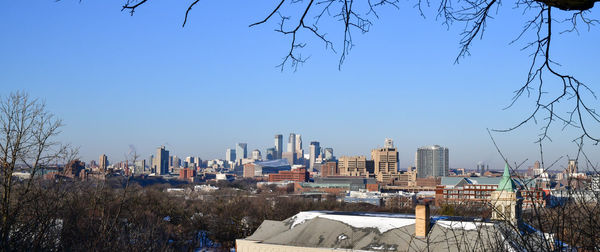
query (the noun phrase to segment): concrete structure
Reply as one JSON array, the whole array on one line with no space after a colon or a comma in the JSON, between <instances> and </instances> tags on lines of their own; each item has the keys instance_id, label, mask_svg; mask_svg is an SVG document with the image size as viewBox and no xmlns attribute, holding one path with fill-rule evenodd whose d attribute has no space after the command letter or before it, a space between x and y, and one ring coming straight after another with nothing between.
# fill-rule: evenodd
<instances>
[{"instance_id":1,"label":"concrete structure","mask_svg":"<svg viewBox=\"0 0 600 252\"><path fill-rule=\"evenodd\" d=\"M166 147L162 146L158 148L157 147L157 152L153 162L153 170L155 174L160 175L167 175L169 172L169 151L164 148Z\"/></svg>"},{"instance_id":2,"label":"concrete structure","mask_svg":"<svg viewBox=\"0 0 600 252\"><path fill-rule=\"evenodd\" d=\"M296 137L295 133L290 133L288 140L287 151L288 152L295 153L296 147Z\"/></svg>"},{"instance_id":3,"label":"concrete structure","mask_svg":"<svg viewBox=\"0 0 600 252\"><path fill-rule=\"evenodd\" d=\"M260 160L262 159L260 150L256 149L255 148L252 152L252 159L255 160Z\"/></svg>"},{"instance_id":4,"label":"concrete structure","mask_svg":"<svg viewBox=\"0 0 600 252\"><path fill-rule=\"evenodd\" d=\"M106 155L105 154L101 154L99 158L99 167L100 171L106 172L108 165L108 160Z\"/></svg>"},{"instance_id":5,"label":"concrete structure","mask_svg":"<svg viewBox=\"0 0 600 252\"><path fill-rule=\"evenodd\" d=\"M299 159L304 157L304 153L302 143L302 139L300 134L296 134L295 139L295 150L297 158L299 158Z\"/></svg>"},{"instance_id":6,"label":"concrete structure","mask_svg":"<svg viewBox=\"0 0 600 252\"><path fill-rule=\"evenodd\" d=\"M330 161L328 160L333 160L335 159L333 151L333 148L325 148L323 152L324 160Z\"/></svg>"},{"instance_id":7,"label":"concrete structure","mask_svg":"<svg viewBox=\"0 0 600 252\"><path fill-rule=\"evenodd\" d=\"M427 146L419 148L418 149L415 156L415 163L417 170L417 178L425 178L431 176L436 177L449 176L449 152L448 148L443 147L436 145L431 146Z\"/></svg>"},{"instance_id":8,"label":"concrete structure","mask_svg":"<svg viewBox=\"0 0 600 252\"><path fill-rule=\"evenodd\" d=\"M179 179L188 181L189 182L194 182L194 179L196 175L196 170L192 168L181 168L179 174Z\"/></svg>"},{"instance_id":9,"label":"concrete structure","mask_svg":"<svg viewBox=\"0 0 600 252\"><path fill-rule=\"evenodd\" d=\"M280 159L282 158L283 148L283 135L279 134L276 134L274 138L275 144L274 148L275 150L275 154L273 157L273 159Z\"/></svg>"},{"instance_id":10,"label":"concrete structure","mask_svg":"<svg viewBox=\"0 0 600 252\"><path fill-rule=\"evenodd\" d=\"M376 177L379 182L391 183L398 175L398 151L394 148L381 148L372 150L371 155L374 165L374 173ZM386 138L386 145L393 145L393 143L388 143L387 140L391 140Z\"/></svg>"},{"instance_id":11,"label":"concrete structure","mask_svg":"<svg viewBox=\"0 0 600 252\"><path fill-rule=\"evenodd\" d=\"M245 143L237 143L236 146L236 160L240 160L248 157L247 154L247 144Z\"/></svg>"},{"instance_id":12,"label":"concrete structure","mask_svg":"<svg viewBox=\"0 0 600 252\"><path fill-rule=\"evenodd\" d=\"M286 152L282 154L282 159L287 160L288 163L291 164L295 164L297 159L296 153L294 152Z\"/></svg>"},{"instance_id":13,"label":"concrete structure","mask_svg":"<svg viewBox=\"0 0 600 252\"><path fill-rule=\"evenodd\" d=\"M568 164L566 171L567 174L570 175L578 173L578 164L577 160L571 159L569 159Z\"/></svg>"},{"instance_id":14,"label":"concrete structure","mask_svg":"<svg viewBox=\"0 0 600 252\"><path fill-rule=\"evenodd\" d=\"M317 141L312 141L311 143L310 141L309 152L309 167L310 169L314 169L315 160L317 159L321 152L320 143Z\"/></svg>"},{"instance_id":15,"label":"concrete structure","mask_svg":"<svg viewBox=\"0 0 600 252\"><path fill-rule=\"evenodd\" d=\"M368 177L369 173L367 170L367 161L365 156L343 156L339 158L338 165L339 174L342 176L353 176Z\"/></svg>"}]
</instances>

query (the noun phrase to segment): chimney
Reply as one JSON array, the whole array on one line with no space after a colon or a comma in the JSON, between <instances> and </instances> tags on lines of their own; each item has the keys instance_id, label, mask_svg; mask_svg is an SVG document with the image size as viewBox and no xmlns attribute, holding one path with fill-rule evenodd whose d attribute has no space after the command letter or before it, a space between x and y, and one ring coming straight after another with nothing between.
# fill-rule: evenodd
<instances>
[{"instance_id":1,"label":"chimney","mask_svg":"<svg viewBox=\"0 0 600 252\"><path fill-rule=\"evenodd\" d=\"M428 204L418 204L415 209L415 220L416 218L415 227L415 236L419 238L423 238L426 237L429 231L430 227L430 209Z\"/></svg>"}]
</instances>

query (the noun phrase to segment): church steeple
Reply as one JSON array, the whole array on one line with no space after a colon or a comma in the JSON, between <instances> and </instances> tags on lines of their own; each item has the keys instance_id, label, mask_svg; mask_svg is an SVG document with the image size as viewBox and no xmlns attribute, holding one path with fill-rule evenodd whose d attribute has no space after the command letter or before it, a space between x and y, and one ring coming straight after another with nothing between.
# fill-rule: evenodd
<instances>
[{"instance_id":1,"label":"church steeple","mask_svg":"<svg viewBox=\"0 0 600 252\"><path fill-rule=\"evenodd\" d=\"M505 164L504 172L496 190L491 193L491 203L493 208L492 215L492 220L499 220L508 221L514 224L515 228L521 226L522 198L515 181L511 177L508 164Z\"/></svg>"},{"instance_id":2,"label":"church steeple","mask_svg":"<svg viewBox=\"0 0 600 252\"><path fill-rule=\"evenodd\" d=\"M511 177L509 168L508 164L505 164L505 167L504 172L502 178L497 187L496 191L502 191L515 192L517 187L514 181Z\"/></svg>"}]
</instances>

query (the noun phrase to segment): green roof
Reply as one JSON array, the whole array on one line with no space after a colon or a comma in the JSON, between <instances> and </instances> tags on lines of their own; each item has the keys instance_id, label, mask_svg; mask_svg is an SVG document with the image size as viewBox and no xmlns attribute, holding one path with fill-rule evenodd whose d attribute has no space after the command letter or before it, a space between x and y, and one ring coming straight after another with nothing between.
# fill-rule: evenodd
<instances>
[{"instance_id":1,"label":"green roof","mask_svg":"<svg viewBox=\"0 0 600 252\"><path fill-rule=\"evenodd\" d=\"M504 172L502 178L497 187L496 191L504 191L515 192L516 190L516 185L512 178L511 178L508 164L505 164L505 167Z\"/></svg>"}]
</instances>

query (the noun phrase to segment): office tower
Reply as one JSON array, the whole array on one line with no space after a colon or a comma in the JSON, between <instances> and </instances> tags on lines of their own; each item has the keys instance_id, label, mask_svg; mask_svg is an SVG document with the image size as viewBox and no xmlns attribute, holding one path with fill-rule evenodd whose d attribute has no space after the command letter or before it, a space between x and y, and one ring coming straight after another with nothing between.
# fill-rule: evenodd
<instances>
[{"instance_id":1,"label":"office tower","mask_svg":"<svg viewBox=\"0 0 600 252\"><path fill-rule=\"evenodd\" d=\"M287 152L291 152L295 153L296 143L295 144L296 138L296 137L295 133L290 133L288 141Z\"/></svg>"},{"instance_id":2,"label":"office tower","mask_svg":"<svg viewBox=\"0 0 600 252\"><path fill-rule=\"evenodd\" d=\"M272 160L276 159L277 153L276 148L268 148L266 151L266 159L268 160Z\"/></svg>"},{"instance_id":3,"label":"office tower","mask_svg":"<svg viewBox=\"0 0 600 252\"><path fill-rule=\"evenodd\" d=\"M449 152L448 148L436 145L431 146L425 146L418 149L415 156L415 162L417 170L417 178L425 178L430 176L437 177L448 176L449 172Z\"/></svg>"},{"instance_id":4,"label":"office tower","mask_svg":"<svg viewBox=\"0 0 600 252\"><path fill-rule=\"evenodd\" d=\"M252 159L255 160L260 160L262 159L261 154L261 152L257 149L256 149L252 151Z\"/></svg>"},{"instance_id":5,"label":"office tower","mask_svg":"<svg viewBox=\"0 0 600 252\"><path fill-rule=\"evenodd\" d=\"M154 155L150 155L148 165L150 172L151 173L153 173L153 169L154 165L153 167L154 161Z\"/></svg>"},{"instance_id":6,"label":"office tower","mask_svg":"<svg viewBox=\"0 0 600 252\"><path fill-rule=\"evenodd\" d=\"M533 170L534 172L534 176L539 176L543 174L544 172L543 168L541 168L539 160L538 162L537 160L534 164Z\"/></svg>"},{"instance_id":7,"label":"office tower","mask_svg":"<svg viewBox=\"0 0 600 252\"><path fill-rule=\"evenodd\" d=\"M181 165L181 159L176 156L172 156L172 166L169 167L175 168L179 168Z\"/></svg>"},{"instance_id":8,"label":"office tower","mask_svg":"<svg viewBox=\"0 0 600 252\"><path fill-rule=\"evenodd\" d=\"M169 167L173 167L174 166L173 161L173 156L169 156Z\"/></svg>"},{"instance_id":9,"label":"office tower","mask_svg":"<svg viewBox=\"0 0 600 252\"><path fill-rule=\"evenodd\" d=\"M142 159L143 160L139 160L135 161L134 166L134 174L139 175L139 174L143 174L145 171L146 161Z\"/></svg>"},{"instance_id":10,"label":"office tower","mask_svg":"<svg viewBox=\"0 0 600 252\"><path fill-rule=\"evenodd\" d=\"M104 154L102 154L99 159L99 169L102 171L106 171L108 166L108 160L106 155Z\"/></svg>"},{"instance_id":11,"label":"office tower","mask_svg":"<svg viewBox=\"0 0 600 252\"><path fill-rule=\"evenodd\" d=\"M282 158L283 148L283 136L284 135L279 134L275 135L275 155L273 155L273 159L280 159Z\"/></svg>"},{"instance_id":12,"label":"office tower","mask_svg":"<svg viewBox=\"0 0 600 252\"><path fill-rule=\"evenodd\" d=\"M568 162L568 166L566 172L567 174L571 174L578 173L578 165L577 160L571 159L569 159Z\"/></svg>"},{"instance_id":13,"label":"office tower","mask_svg":"<svg viewBox=\"0 0 600 252\"><path fill-rule=\"evenodd\" d=\"M284 152L282 156L282 159L287 159L288 163L291 165L293 165L297 159L296 154L295 152Z\"/></svg>"},{"instance_id":14,"label":"office tower","mask_svg":"<svg viewBox=\"0 0 600 252\"><path fill-rule=\"evenodd\" d=\"M188 167L195 163L195 158L193 157L188 157L190 156L186 157L185 161L187 162L188 166Z\"/></svg>"},{"instance_id":15,"label":"office tower","mask_svg":"<svg viewBox=\"0 0 600 252\"><path fill-rule=\"evenodd\" d=\"M226 155L225 160L228 162L235 162L236 160L236 151L234 149L228 148L226 151Z\"/></svg>"},{"instance_id":16,"label":"office tower","mask_svg":"<svg viewBox=\"0 0 600 252\"><path fill-rule=\"evenodd\" d=\"M166 147L162 146L158 148L157 149L157 153L154 161L153 162L154 170L157 175L164 175L168 174L169 168L169 151L164 148Z\"/></svg>"},{"instance_id":17,"label":"office tower","mask_svg":"<svg viewBox=\"0 0 600 252\"><path fill-rule=\"evenodd\" d=\"M393 141L391 138L387 138L385 139L384 148L394 148Z\"/></svg>"},{"instance_id":18,"label":"office tower","mask_svg":"<svg viewBox=\"0 0 600 252\"><path fill-rule=\"evenodd\" d=\"M246 158L247 158L247 143L237 143L236 148L236 159L239 160Z\"/></svg>"},{"instance_id":19,"label":"office tower","mask_svg":"<svg viewBox=\"0 0 600 252\"><path fill-rule=\"evenodd\" d=\"M312 141L311 143L310 141L309 152L309 168L312 169L314 168L315 161L320 153L321 153L320 144L318 141Z\"/></svg>"},{"instance_id":20,"label":"office tower","mask_svg":"<svg viewBox=\"0 0 600 252\"><path fill-rule=\"evenodd\" d=\"M338 165L339 174L343 176L353 176L368 177L369 173L367 170L367 161L365 156L343 156L339 158Z\"/></svg>"},{"instance_id":21,"label":"office tower","mask_svg":"<svg viewBox=\"0 0 600 252\"><path fill-rule=\"evenodd\" d=\"M333 151L333 149L331 148L325 148L324 151L324 160L330 161L328 160L334 160Z\"/></svg>"},{"instance_id":22,"label":"office tower","mask_svg":"<svg viewBox=\"0 0 600 252\"><path fill-rule=\"evenodd\" d=\"M295 140L295 149L296 155L299 159L300 158L304 156L302 145L302 139L300 134L297 134Z\"/></svg>"},{"instance_id":23,"label":"office tower","mask_svg":"<svg viewBox=\"0 0 600 252\"><path fill-rule=\"evenodd\" d=\"M386 147L372 150L371 155L374 165L374 173L378 182L389 182L398 175L398 152L393 146L391 139L386 139L384 145L387 146L391 146L393 147Z\"/></svg>"}]
</instances>

